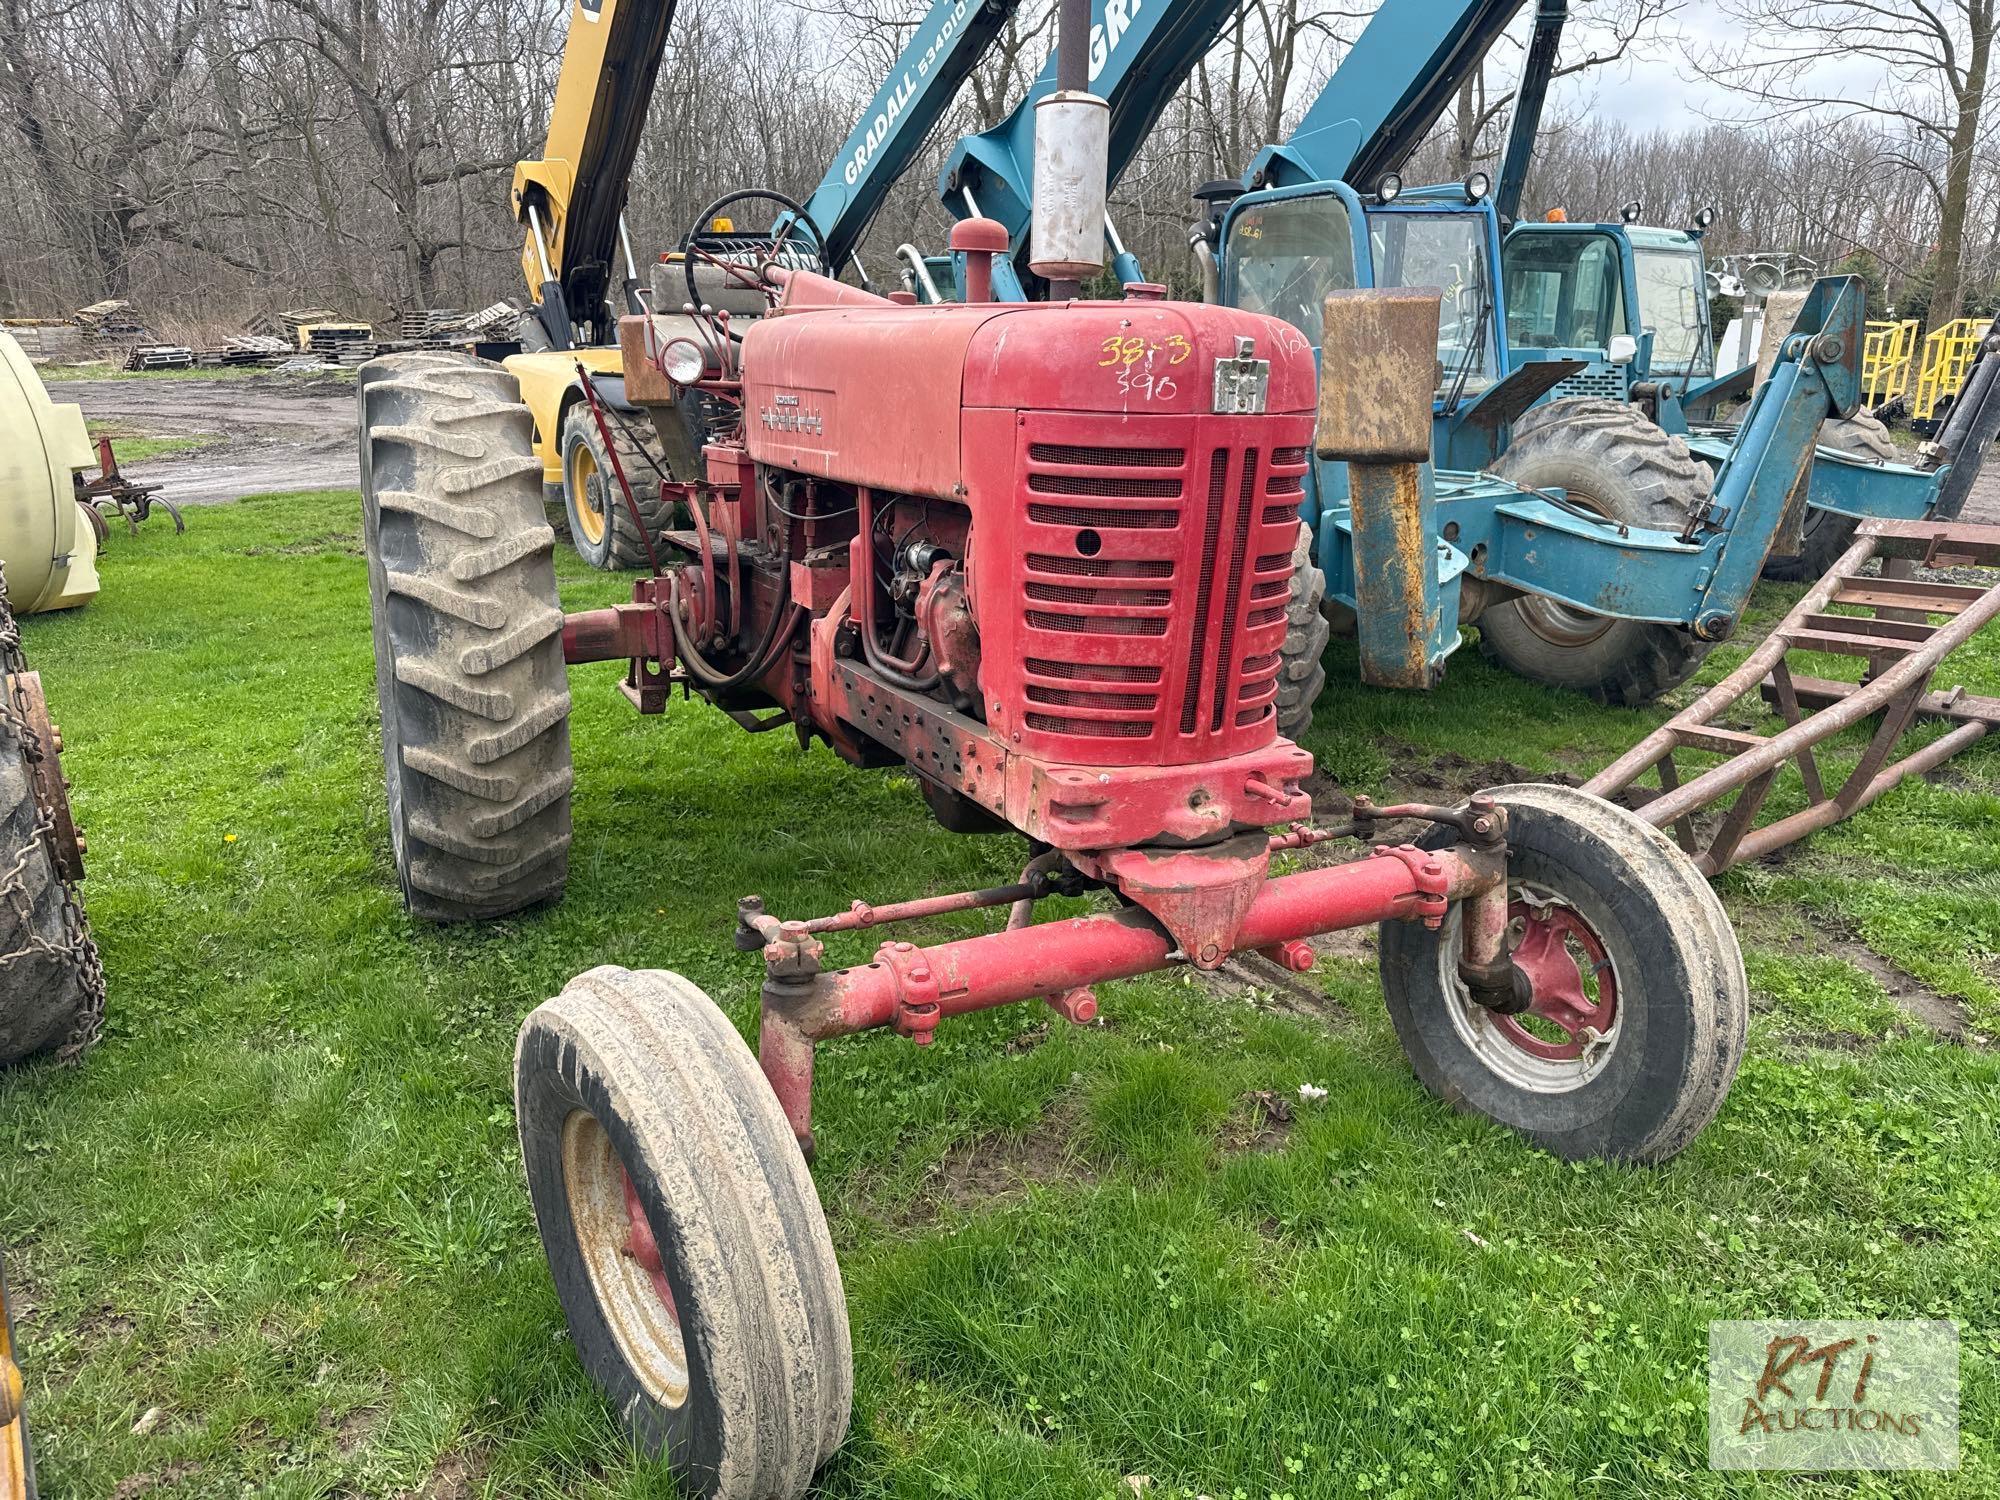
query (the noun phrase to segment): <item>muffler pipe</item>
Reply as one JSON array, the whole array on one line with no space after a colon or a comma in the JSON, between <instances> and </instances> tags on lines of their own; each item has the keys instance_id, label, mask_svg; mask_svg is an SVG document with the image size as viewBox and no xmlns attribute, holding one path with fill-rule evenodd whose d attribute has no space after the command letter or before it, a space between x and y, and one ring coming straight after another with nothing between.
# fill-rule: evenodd
<instances>
[{"instance_id":1,"label":"muffler pipe","mask_svg":"<svg viewBox=\"0 0 2000 1500\"><path fill-rule=\"evenodd\" d=\"M1030 269L1049 281L1052 301L1076 297L1082 281L1103 271L1108 191L1108 103L1088 92L1090 0L1061 0L1057 57L1057 89L1036 103Z\"/></svg>"}]
</instances>

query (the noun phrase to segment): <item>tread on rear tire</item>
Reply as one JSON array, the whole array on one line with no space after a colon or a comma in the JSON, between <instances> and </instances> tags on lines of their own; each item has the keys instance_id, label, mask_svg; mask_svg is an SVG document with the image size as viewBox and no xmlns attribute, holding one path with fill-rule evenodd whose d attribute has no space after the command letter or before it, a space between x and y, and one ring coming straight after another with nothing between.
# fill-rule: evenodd
<instances>
[{"instance_id":1,"label":"tread on rear tire","mask_svg":"<svg viewBox=\"0 0 2000 1500\"><path fill-rule=\"evenodd\" d=\"M388 809L397 876L413 913L436 922L493 919L560 898L571 832L570 708L553 565L554 535L544 516L530 414L519 402L516 379L498 366L454 356L420 353L373 360L359 375L364 513Z\"/></svg>"},{"instance_id":2,"label":"tread on rear tire","mask_svg":"<svg viewBox=\"0 0 2000 1500\"><path fill-rule=\"evenodd\" d=\"M792 1500L845 1438L852 1401L852 1359L843 1288L822 1210L798 1144L754 1057L725 1015L692 983L673 973L601 967L582 974L528 1016L517 1041L515 1088L521 1147L540 1235L578 1356L643 1451L666 1457L684 1491L718 1500Z\"/></svg>"},{"instance_id":3,"label":"tread on rear tire","mask_svg":"<svg viewBox=\"0 0 2000 1500\"><path fill-rule=\"evenodd\" d=\"M1331 630L1324 613L1327 581L1314 552L1312 531L1301 523L1293 557L1294 569L1288 603L1287 632L1281 651L1276 701L1278 733L1296 741L1310 729L1316 703L1326 684L1323 658Z\"/></svg>"},{"instance_id":4,"label":"tread on rear tire","mask_svg":"<svg viewBox=\"0 0 2000 1500\"><path fill-rule=\"evenodd\" d=\"M1509 446L1487 472L1531 489L1562 488L1574 504L1629 525L1678 531L1707 499L1712 479L1681 439L1658 428L1632 406L1599 398L1575 398L1532 409L1517 422ZM1487 608L1478 621L1482 653L1529 680L1576 690L1607 706L1635 706L1653 701L1693 675L1711 647L1683 627L1592 615L1545 599L1523 596Z\"/></svg>"},{"instance_id":5,"label":"tread on rear tire","mask_svg":"<svg viewBox=\"0 0 2000 1500\"><path fill-rule=\"evenodd\" d=\"M1509 1126L1561 1157L1660 1162L1683 1150L1718 1112L1746 1046L1749 993L1739 946L1719 898L1688 857L1665 835L1622 808L1572 788L1515 784L1488 792L1508 811L1509 876L1518 900L1552 896L1547 910L1582 929L1600 947L1608 969L1577 963L1576 973L1601 1002L1608 971L1613 1012L1606 1047L1570 1060L1538 1056L1533 1046L1559 1051L1550 1028L1495 1015L1473 1002L1456 973L1459 925L1454 913L1437 932L1410 921L1380 926L1380 971L1387 1007L1408 1060L1427 1089L1459 1108ZM1456 836L1444 829L1421 842L1439 848Z\"/></svg>"}]
</instances>

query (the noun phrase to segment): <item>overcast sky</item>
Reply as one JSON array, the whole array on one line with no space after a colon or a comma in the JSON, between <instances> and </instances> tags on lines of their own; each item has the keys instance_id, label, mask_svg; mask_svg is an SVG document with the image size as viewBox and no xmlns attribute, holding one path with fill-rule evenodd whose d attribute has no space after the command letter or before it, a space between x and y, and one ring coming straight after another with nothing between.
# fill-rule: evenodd
<instances>
[{"instance_id":1,"label":"overcast sky","mask_svg":"<svg viewBox=\"0 0 2000 1500\"><path fill-rule=\"evenodd\" d=\"M1703 121L1727 122L1746 113L1744 101L1702 77L1688 59L1710 48L1741 43L1742 29L1715 0L1690 0L1621 62L1563 79L1551 89L1553 106L1565 116L1582 110L1593 116L1616 116L1641 129L1672 128ZM1882 82L1883 67L1876 59L1849 57L1816 65L1813 86L1830 97L1867 97ZM1586 12L1572 20L1569 34L1573 40L1586 35ZM1516 21L1516 33L1525 32L1526 16Z\"/></svg>"}]
</instances>

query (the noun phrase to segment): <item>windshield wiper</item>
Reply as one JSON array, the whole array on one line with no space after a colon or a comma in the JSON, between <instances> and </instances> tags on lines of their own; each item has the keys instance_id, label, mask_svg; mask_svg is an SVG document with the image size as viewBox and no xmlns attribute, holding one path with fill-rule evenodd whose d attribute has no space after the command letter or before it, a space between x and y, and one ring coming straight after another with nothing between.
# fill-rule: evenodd
<instances>
[{"instance_id":1,"label":"windshield wiper","mask_svg":"<svg viewBox=\"0 0 2000 1500\"><path fill-rule=\"evenodd\" d=\"M1482 284L1480 301L1473 325L1473 336L1466 344L1464 353L1457 365L1446 403L1444 415L1449 419L1458 409L1473 362L1483 348L1492 302L1492 289L1489 281Z\"/></svg>"}]
</instances>

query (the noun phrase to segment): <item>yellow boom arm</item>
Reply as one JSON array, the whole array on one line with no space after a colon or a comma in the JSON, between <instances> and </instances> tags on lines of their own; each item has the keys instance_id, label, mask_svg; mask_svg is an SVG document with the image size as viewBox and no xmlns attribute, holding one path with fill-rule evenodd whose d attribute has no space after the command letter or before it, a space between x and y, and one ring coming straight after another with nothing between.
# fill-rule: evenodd
<instances>
[{"instance_id":1,"label":"yellow boom arm","mask_svg":"<svg viewBox=\"0 0 2000 1500\"><path fill-rule=\"evenodd\" d=\"M613 343L619 311L644 312L636 297L637 270L622 239L622 215L629 180L675 6L674 0L575 0L543 157L517 163L513 185L513 209L526 230L522 264L541 322L555 349ZM618 308L606 305L616 283L622 290Z\"/></svg>"}]
</instances>

